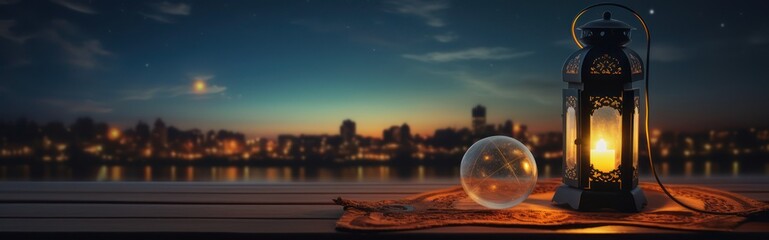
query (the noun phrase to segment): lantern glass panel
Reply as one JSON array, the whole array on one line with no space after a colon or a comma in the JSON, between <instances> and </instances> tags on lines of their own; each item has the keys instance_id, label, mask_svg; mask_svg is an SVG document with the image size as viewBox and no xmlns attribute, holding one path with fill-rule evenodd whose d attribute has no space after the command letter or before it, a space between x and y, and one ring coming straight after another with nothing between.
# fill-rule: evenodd
<instances>
[{"instance_id":1,"label":"lantern glass panel","mask_svg":"<svg viewBox=\"0 0 769 240\"><path fill-rule=\"evenodd\" d=\"M572 169L576 167L577 161L577 148L576 144L577 136L577 129L576 112L573 107L568 107L566 113L566 144L565 155L567 168Z\"/></svg>"},{"instance_id":2,"label":"lantern glass panel","mask_svg":"<svg viewBox=\"0 0 769 240\"><path fill-rule=\"evenodd\" d=\"M633 120L633 140L632 149L633 165L634 169L638 169L638 161L639 139L639 119L640 111L639 107L635 107L634 109Z\"/></svg>"},{"instance_id":3,"label":"lantern glass panel","mask_svg":"<svg viewBox=\"0 0 769 240\"><path fill-rule=\"evenodd\" d=\"M594 169L604 172L610 172L618 167L621 161L622 132L621 129L621 116L618 110L609 106L602 106L594 111L590 118L590 162Z\"/></svg>"}]
</instances>

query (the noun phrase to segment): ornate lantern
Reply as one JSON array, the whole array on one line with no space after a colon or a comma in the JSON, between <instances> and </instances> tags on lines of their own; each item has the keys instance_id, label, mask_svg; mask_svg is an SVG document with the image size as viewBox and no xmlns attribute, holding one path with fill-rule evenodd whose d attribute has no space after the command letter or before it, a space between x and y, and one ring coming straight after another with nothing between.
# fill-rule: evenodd
<instances>
[{"instance_id":1,"label":"ornate lantern","mask_svg":"<svg viewBox=\"0 0 769 240\"><path fill-rule=\"evenodd\" d=\"M568 58L563 68L563 81L569 85L563 91L563 117L564 139L563 185L556 190L553 200L556 204L566 204L575 209L583 211L593 211L607 209L629 212L639 212L646 204L646 199L638 184L638 168L640 96L638 87L634 86L633 82L644 80L645 71L639 54L624 46L630 41L632 27L624 22L612 19L610 12L605 12L602 19L591 21L578 28L582 32L577 44L582 48ZM574 18L574 23L589 7ZM572 25L572 34L576 41L576 36Z\"/></svg>"}]
</instances>

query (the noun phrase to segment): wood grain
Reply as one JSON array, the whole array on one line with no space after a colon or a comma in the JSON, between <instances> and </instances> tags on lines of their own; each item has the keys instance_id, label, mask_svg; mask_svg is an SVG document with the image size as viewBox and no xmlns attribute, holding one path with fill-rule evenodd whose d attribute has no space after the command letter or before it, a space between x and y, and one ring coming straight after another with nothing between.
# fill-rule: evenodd
<instances>
[{"instance_id":1,"label":"wood grain","mask_svg":"<svg viewBox=\"0 0 769 240\"><path fill-rule=\"evenodd\" d=\"M705 239L757 238L766 240L769 235L769 222L749 222L740 226L733 233L703 234L694 232L623 226L604 226L577 228L507 228L476 226L446 227L411 231L370 234L339 232L335 230L335 222L342 212L341 207L332 204L331 199L340 196L361 200L397 199L427 191L455 186L459 183L450 179L426 182L353 183L304 182L300 183L260 183L240 182L236 183L178 182L4 182L0 183L0 239L31 238L47 239L63 237L82 238L124 238L128 239L167 238L207 239L218 238L278 238L291 237L315 239L319 238L342 239L412 239L451 238L460 239L523 237L545 239L559 238L574 239L587 236L630 239L695 237ZM667 183L700 185L739 193L758 200L769 202L769 178L738 178L695 179L681 178L666 179Z\"/></svg>"}]
</instances>

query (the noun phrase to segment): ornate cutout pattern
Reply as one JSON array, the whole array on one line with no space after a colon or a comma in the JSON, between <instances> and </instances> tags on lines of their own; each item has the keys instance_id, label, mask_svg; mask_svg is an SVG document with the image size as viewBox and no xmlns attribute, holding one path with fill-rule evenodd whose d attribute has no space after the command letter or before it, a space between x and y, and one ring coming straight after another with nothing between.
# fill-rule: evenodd
<instances>
[{"instance_id":1,"label":"ornate cutout pattern","mask_svg":"<svg viewBox=\"0 0 769 240\"><path fill-rule=\"evenodd\" d=\"M591 163L590 170L590 182L594 182L615 183L620 181L620 172L621 166L620 166L609 172L603 172L599 170L594 169L593 165Z\"/></svg>"},{"instance_id":2,"label":"ornate cutout pattern","mask_svg":"<svg viewBox=\"0 0 769 240\"><path fill-rule=\"evenodd\" d=\"M568 168L568 166L565 170L564 177L569 178L567 179L577 180L577 172L575 168Z\"/></svg>"},{"instance_id":3,"label":"ornate cutout pattern","mask_svg":"<svg viewBox=\"0 0 769 240\"><path fill-rule=\"evenodd\" d=\"M621 113L622 108L621 105L622 101L622 97L620 96L590 96L589 99L593 106L591 109L591 115L593 114L595 110L601 107L606 106L612 107Z\"/></svg>"},{"instance_id":4,"label":"ornate cutout pattern","mask_svg":"<svg viewBox=\"0 0 769 240\"><path fill-rule=\"evenodd\" d=\"M571 107L575 109L577 109L577 100L575 96L568 96L566 99L566 105L567 107Z\"/></svg>"},{"instance_id":5,"label":"ornate cutout pattern","mask_svg":"<svg viewBox=\"0 0 769 240\"><path fill-rule=\"evenodd\" d=\"M638 74L642 73L642 66L640 61L632 54L627 54L631 67L631 74Z\"/></svg>"},{"instance_id":6,"label":"ornate cutout pattern","mask_svg":"<svg viewBox=\"0 0 769 240\"><path fill-rule=\"evenodd\" d=\"M579 54L569 61L567 65L566 70L565 72L568 74L578 74L579 72L579 66L581 55L582 54Z\"/></svg>"},{"instance_id":7,"label":"ornate cutout pattern","mask_svg":"<svg viewBox=\"0 0 769 240\"><path fill-rule=\"evenodd\" d=\"M619 61L615 58L612 57L607 54L605 54L593 60L590 69L590 74L615 75L622 74L622 68Z\"/></svg>"}]
</instances>

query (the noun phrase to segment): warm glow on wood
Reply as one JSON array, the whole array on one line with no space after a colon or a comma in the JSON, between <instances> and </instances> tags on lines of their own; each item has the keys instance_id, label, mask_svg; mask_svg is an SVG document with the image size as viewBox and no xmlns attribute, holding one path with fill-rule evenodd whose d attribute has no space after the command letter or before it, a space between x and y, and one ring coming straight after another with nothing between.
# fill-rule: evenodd
<instances>
[{"instance_id":1,"label":"warm glow on wood","mask_svg":"<svg viewBox=\"0 0 769 240\"><path fill-rule=\"evenodd\" d=\"M615 169L615 149L607 149L607 144L605 140L601 138L601 139L596 142L596 148L591 150L590 160L593 165L594 169L604 172L609 172Z\"/></svg>"}]
</instances>

